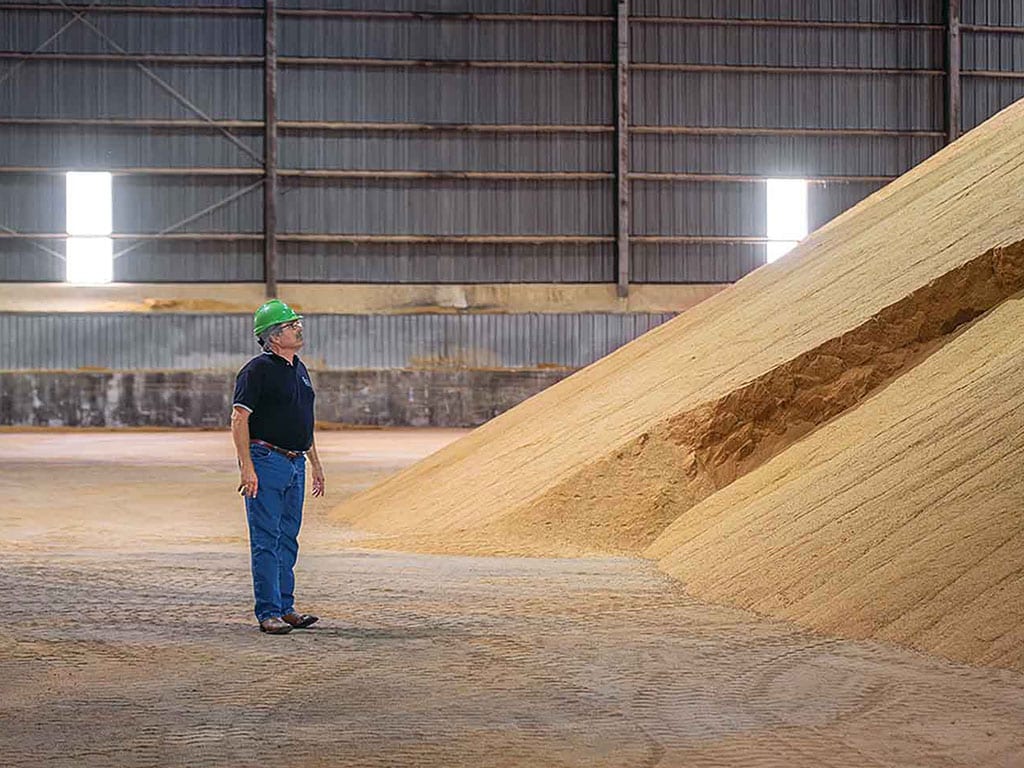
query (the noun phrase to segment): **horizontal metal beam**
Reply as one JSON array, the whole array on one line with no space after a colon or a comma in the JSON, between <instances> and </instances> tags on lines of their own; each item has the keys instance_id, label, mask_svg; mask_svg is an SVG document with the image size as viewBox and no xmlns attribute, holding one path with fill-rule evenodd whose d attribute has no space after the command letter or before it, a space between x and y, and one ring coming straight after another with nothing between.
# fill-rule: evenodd
<instances>
[{"instance_id":1,"label":"horizontal metal beam","mask_svg":"<svg viewBox=\"0 0 1024 768\"><path fill-rule=\"evenodd\" d=\"M611 179L614 175L609 172L513 171L465 171L314 169L278 168L278 175L283 177L300 178L371 180L482 180L519 181L600 181ZM85 166L61 167L0 166L0 174L63 174L75 171L97 171L108 172L116 176L138 176L147 175L170 176L264 176L263 169L224 167L136 167L110 168Z\"/></svg>"},{"instance_id":2,"label":"horizontal metal beam","mask_svg":"<svg viewBox=\"0 0 1024 768\"><path fill-rule=\"evenodd\" d=\"M432 22L456 21L505 23L509 22L602 24L611 26L616 20L607 16L563 14L486 13L383 11L328 9L292 9L278 9L279 17L298 17L402 20ZM631 24L713 26L772 27L883 30L923 30L942 31L942 24L916 24L889 22L859 22L770 19L719 19L691 17L645 16L630 16ZM263 9L204 5L185 6L123 5L103 5L92 9L89 13L116 14L141 14L191 16L243 16L262 17ZM4 5L6 10L39 11L64 11L64 7L57 4L14 3ZM88 5L68 3L67 8L74 11L86 9Z\"/></svg>"},{"instance_id":3,"label":"horizontal metal beam","mask_svg":"<svg viewBox=\"0 0 1024 768\"><path fill-rule=\"evenodd\" d=\"M360 132L438 132L553 134L612 134L615 127L608 125L497 124L431 124L384 122L310 121L278 121L278 129L292 132L315 131ZM810 136L833 137L841 136L906 137L944 137L944 132L940 130L785 128L764 128L717 126L684 126L630 125L631 133L666 135L773 136ZM174 119L0 117L0 126L11 125L39 126L154 128L190 130L225 127L240 130L263 130L263 120L216 120L212 123L200 120Z\"/></svg>"},{"instance_id":4,"label":"horizontal metal beam","mask_svg":"<svg viewBox=\"0 0 1024 768\"><path fill-rule=\"evenodd\" d=\"M736 19L658 16L632 16L631 24L661 25L714 26L782 28L854 30L909 30L944 31L943 24L881 22L829 21L773 19Z\"/></svg>"},{"instance_id":5,"label":"horizontal metal beam","mask_svg":"<svg viewBox=\"0 0 1024 768\"><path fill-rule=\"evenodd\" d=\"M379 235L283 233L277 238L282 241L301 242L383 244L455 244L459 243L472 244L594 244L615 242L612 236L516 235Z\"/></svg>"},{"instance_id":6,"label":"horizontal metal beam","mask_svg":"<svg viewBox=\"0 0 1024 768\"><path fill-rule=\"evenodd\" d=\"M510 133L540 134L547 133L569 133L584 134L613 132L613 127L608 125L534 124L440 124L418 123L380 122L310 121L287 121L283 120L278 123L279 129L293 131L383 132L448 132L493 133L501 134Z\"/></svg>"},{"instance_id":7,"label":"horizontal metal beam","mask_svg":"<svg viewBox=\"0 0 1024 768\"><path fill-rule=\"evenodd\" d=\"M221 6L201 6L113 5L99 5L93 8L87 5L68 3L64 4L50 3L23 3L13 2L4 4L5 10L58 12L88 10L90 14L144 14L167 15L215 15L238 16L262 16L262 9Z\"/></svg>"},{"instance_id":8,"label":"horizontal metal beam","mask_svg":"<svg viewBox=\"0 0 1024 768\"><path fill-rule=\"evenodd\" d=\"M196 175L207 176L263 176L263 169L253 168L203 167L130 167L117 168L82 166L68 167L0 166L0 174L64 174L70 172L108 172L115 176L155 175L174 176L192 176Z\"/></svg>"},{"instance_id":9,"label":"horizontal metal beam","mask_svg":"<svg viewBox=\"0 0 1024 768\"><path fill-rule=\"evenodd\" d=\"M1024 34L1024 27L981 25L960 24L959 29L963 32L1006 34Z\"/></svg>"},{"instance_id":10,"label":"horizontal metal beam","mask_svg":"<svg viewBox=\"0 0 1024 768\"><path fill-rule=\"evenodd\" d=\"M631 69L641 71L663 71L697 73L736 73L781 74L840 75L893 75L944 76L944 70L938 69L844 67L802 67L743 65L722 65L663 63L649 63L637 62L631 64Z\"/></svg>"},{"instance_id":11,"label":"horizontal metal beam","mask_svg":"<svg viewBox=\"0 0 1024 768\"><path fill-rule=\"evenodd\" d=\"M612 236L565 235L376 235L320 233L278 233L277 241L339 243L391 244L465 243L474 244L531 244L560 243L593 244L615 242ZM263 232L239 233L195 232L173 232L169 233L113 233L110 238L116 240L177 241L218 241L239 242L244 241L263 242ZM13 233L0 230L0 239L62 240L69 236L65 233Z\"/></svg>"},{"instance_id":12,"label":"horizontal metal beam","mask_svg":"<svg viewBox=\"0 0 1024 768\"><path fill-rule=\"evenodd\" d=\"M514 171L481 171L309 169L279 168L277 172L280 177L297 178L382 181L397 180L507 181L514 182L609 181L615 177L614 172ZM63 174L75 171L103 171L118 176L222 176L226 177L263 176L263 170L248 168L188 167L168 168L121 168L0 166L0 174ZM763 175L656 172L631 172L626 175L629 180L660 182L763 183L768 177ZM866 182L889 182L897 177L890 175L805 175L793 177L815 184Z\"/></svg>"},{"instance_id":13,"label":"horizontal metal beam","mask_svg":"<svg viewBox=\"0 0 1024 768\"><path fill-rule=\"evenodd\" d=\"M574 71L611 71L615 65L606 62L413 59L358 58L348 57L308 57L278 56L279 66L297 67L316 66L346 68L455 69ZM32 53L0 52L0 60L14 60L26 62L53 61L109 63L141 63L183 66L233 66L262 67L263 59L258 56L236 56L165 54ZM806 67L640 62L631 63L631 70L654 72L838 75L895 75L944 76L944 70L901 68L837 67Z\"/></svg>"},{"instance_id":14,"label":"horizontal metal beam","mask_svg":"<svg viewBox=\"0 0 1024 768\"><path fill-rule=\"evenodd\" d=\"M614 244L614 236L563 235L376 235L320 233L278 233L277 241L298 242L377 244L587 244ZM110 236L115 240L166 241L188 241L263 242L263 233L174 232L165 234L155 233L116 233ZM632 235L629 239L631 243L756 244L769 242L768 237L734 235L712 236L688 235ZM69 236L65 233L16 233L0 230L0 239L62 240Z\"/></svg>"},{"instance_id":15,"label":"horizontal metal beam","mask_svg":"<svg viewBox=\"0 0 1024 768\"><path fill-rule=\"evenodd\" d=\"M263 240L262 233L218 233L214 232L192 233L171 232L173 233L112 233L109 237L114 241L129 240L195 240L228 241ZM17 233L0 230L0 239L13 239L64 240L70 236L66 233Z\"/></svg>"},{"instance_id":16,"label":"horizontal metal beam","mask_svg":"<svg viewBox=\"0 0 1024 768\"><path fill-rule=\"evenodd\" d=\"M677 173L655 172L635 172L628 175L631 180L655 182L708 182L731 183L764 183L768 177L761 175L721 174ZM818 184L822 185L838 183L876 182L887 183L893 180L898 176L886 175L778 175L770 178L784 178L801 179L811 184Z\"/></svg>"},{"instance_id":17,"label":"horizontal metal beam","mask_svg":"<svg viewBox=\"0 0 1024 768\"><path fill-rule=\"evenodd\" d=\"M495 60L427 59L405 59L334 57L309 57L279 56L278 61L281 66L321 66L344 67L460 69L514 69L537 70L609 70L613 68L612 64L601 62L527 61Z\"/></svg>"},{"instance_id":18,"label":"horizontal metal beam","mask_svg":"<svg viewBox=\"0 0 1024 768\"><path fill-rule=\"evenodd\" d=\"M165 129L179 129L186 130L232 128L242 130L248 129L262 131L263 125L262 120L216 120L210 121L191 119L108 118L50 118L28 117L2 117L0 121L0 126L15 125L49 127L120 127L144 129L158 128Z\"/></svg>"},{"instance_id":19,"label":"horizontal metal beam","mask_svg":"<svg viewBox=\"0 0 1024 768\"><path fill-rule=\"evenodd\" d=\"M656 235L645 235L641 236L631 236L630 243L659 244L657 243L673 244L761 244L769 242L769 238L762 236L694 236L684 235L680 236Z\"/></svg>"},{"instance_id":20,"label":"horizontal metal beam","mask_svg":"<svg viewBox=\"0 0 1024 768\"><path fill-rule=\"evenodd\" d=\"M118 62L181 65L230 65L241 64L253 66L262 66L262 56L234 56L183 54L131 54L81 53L61 53L47 52L33 53L11 52L0 52L0 60L37 61L98 62Z\"/></svg>"},{"instance_id":21,"label":"horizontal metal beam","mask_svg":"<svg viewBox=\"0 0 1024 768\"><path fill-rule=\"evenodd\" d=\"M988 79L1024 79L1024 72L1020 72L981 70L972 70L960 69L960 77L990 78Z\"/></svg>"},{"instance_id":22,"label":"horizontal metal beam","mask_svg":"<svg viewBox=\"0 0 1024 768\"><path fill-rule=\"evenodd\" d=\"M920 130L831 128L768 128L709 126L668 126L642 125L631 127L632 132L662 135L709 135L732 136L804 136L835 137L839 136L852 137L944 137L944 132L940 130Z\"/></svg>"},{"instance_id":23,"label":"horizontal metal beam","mask_svg":"<svg viewBox=\"0 0 1024 768\"><path fill-rule=\"evenodd\" d=\"M284 177L338 179L379 180L489 180L512 181L602 181L614 178L611 172L570 172L552 171L530 172L500 171L443 171L375 170L325 169L279 169L279 175Z\"/></svg>"}]
</instances>

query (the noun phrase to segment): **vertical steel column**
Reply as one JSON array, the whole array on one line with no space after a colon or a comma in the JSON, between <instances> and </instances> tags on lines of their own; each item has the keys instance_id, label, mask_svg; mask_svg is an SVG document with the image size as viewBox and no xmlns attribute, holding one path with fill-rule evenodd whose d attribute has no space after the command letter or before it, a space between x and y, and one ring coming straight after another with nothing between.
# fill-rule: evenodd
<instances>
[{"instance_id":1,"label":"vertical steel column","mask_svg":"<svg viewBox=\"0 0 1024 768\"><path fill-rule=\"evenodd\" d=\"M616 74L616 136L617 158L615 180L616 210L617 295L625 298L629 293L630 267L630 199L629 160L629 0L617 0L616 50L615 70Z\"/></svg>"},{"instance_id":2,"label":"vertical steel column","mask_svg":"<svg viewBox=\"0 0 1024 768\"><path fill-rule=\"evenodd\" d=\"M277 137L277 57L276 34L276 0L265 0L264 91L264 171L264 275L266 296L273 299L277 294L277 172L278 168Z\"/></svg>"},{"instance_id":3,"label":"vertical steel column","mask_svg":"<svg viewBox=\"0 0 1024 768\"><path fill-rule=\"evenodd\" d=\"M947 0L946 8L946 143L954 142L960 136L961 122L961 45L960 20L961 0Z\"/></svg>"}]
</instances>

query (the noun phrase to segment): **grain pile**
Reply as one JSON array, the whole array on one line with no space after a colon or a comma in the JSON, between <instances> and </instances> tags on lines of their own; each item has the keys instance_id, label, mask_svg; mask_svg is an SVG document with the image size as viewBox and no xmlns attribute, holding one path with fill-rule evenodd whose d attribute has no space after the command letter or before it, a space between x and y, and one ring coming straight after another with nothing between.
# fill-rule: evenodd
<instances>
[{"instance_id":1,"label":"grain pile","mask_svg":"<svg viewBox=\"0 0 1024 768\"><path fill-rule=\"evenodd\" d=\"M708 522L718 495L740 477L752 483L767 461L901 377L949 343L954 333L1024 288L1024 214L1013 202L1024 182L1024 106L1014 105L809 237L787 258L756 272L677 318L485 425L466 438L341 506L336 515L356 525L393 536L395 544L439 550L574 554L589 552L641 552L665 532L652 550L698 594L714 585L714 597L776 611L768 602L729 596L737 576L722 572L704 583L686 565L687 547L698 541L707 563L727 558L728 540L719 555L688 523L700 509ZM821 563L825 577L843 578L832 563ZM878 591L873 599L885 602L891 595ZM902 468L911 483L913 469Z\"/></svg>"},{"instance_id":2,"label":"grain pile","mask_svg":"<svg viewBox=\"0 0 1024 768\"><path fill-rule=\"evenodd\" d=\"M889 640L959 659L1024 670L1024 374L1024 298L1006 302L876 396L680 516L646 552L701 597L787 618L831 634Z\"/></svg>"}]
</instances>

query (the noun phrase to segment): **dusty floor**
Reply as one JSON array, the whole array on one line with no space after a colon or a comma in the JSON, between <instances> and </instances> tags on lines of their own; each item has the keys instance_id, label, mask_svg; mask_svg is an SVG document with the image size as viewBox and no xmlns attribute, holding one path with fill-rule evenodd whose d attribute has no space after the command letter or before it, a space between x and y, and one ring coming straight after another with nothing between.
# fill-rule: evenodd
<instances>
[{"instance_id":1,"label":"dusty floor","mask_svg":"<svg viewBox=\"0 0 1024 768\"><path fill-rule=\"evenodd\" d=\"M956 665L883 645L832 640L694 601L646 562L626 559L539 559L438 557L359 550L360 536L332 525L326 514L339 499L451 441L455 431L322 432L319 440L328 463L328 497L308 503L299 578L302 607L325 617L315 629L278 638L259 635L251 617L244 525L226 433L0 433L0 590L9 605L0 627L0 762L4 766L253 765L285 760L289 765L393 766L1024 766L1024 677L1014 673Z\"/></svg>"}]
</instances>

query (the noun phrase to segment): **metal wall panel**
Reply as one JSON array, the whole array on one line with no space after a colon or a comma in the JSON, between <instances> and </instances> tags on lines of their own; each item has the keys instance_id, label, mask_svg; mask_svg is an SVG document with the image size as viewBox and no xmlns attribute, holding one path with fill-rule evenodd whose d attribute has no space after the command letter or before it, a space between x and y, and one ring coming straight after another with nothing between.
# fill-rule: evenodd
<instances>
[{"instance_id":1,"label":"metal wall panel","mask_svg":"<svg viewBox=\"0 0 1024 768\"><path fill-rule=\"evenodd\" d=\"M448 131L440 132L351 131L285 131L278 141L281 167L317 169L468 171L522 171L611 172L614 166L612 133L489 133Z\"/></svg>"},{"instance_id":2,"label":"metal wall panel","mask_svg":"<svg viewBox=\"0 0 1024 768\"><path fill-rule=\"evenodd\" d=\"M1020 28L1020 34L972 31L962 33L962 71L1024 72L1024 28Z\"/></svg>"},{"instance_id":3,"label":"metal wall panel","mask_svg":"<svg viewBox=\"0 0 1024 768\"><path fill-rule=\"evenodd\" d=\"M635 125L783 130L775 135L632 134L631 164L634 172L759 176L897 176L943 145L944 79L931 73L801 73L806 68L942 69L944 5L940 0L786 0L632 0L631 50L634 62L692 66L791 67L793 72L633 70L630 118ZM614 93L611 69L464 67L456 62L612 62L614 0L281 0L280 55L437 61L433 66L282 64L279 88L282 120L448 124L612 126ZM612 181L350 180L283 178L280 217L282 232L366 234L611 236L614 220ZM611 172L615 158L610 132L359 131L336 126L314 130L282 128L280 156L282 168L435 171ZM477 244L293 243L280 243L282 279L445 282L610 280L615 276L611 243ZM0 125L0 165L102 168L254 168L259 163L210 127L183 129L74 125ZM32 61L0 86L0 117L196 119L196 115L128 62ZM242 14L195 13L199 4L173 0L104 0L87 18L132 53L258 57L262 51L262 0L204 0L203 6L250 9ZM633 181L634 235L757 236L764 232L763 186L751 183ZM115 182L115 230L158 231L254 181L256 176L118 176ZM260 279L260 242L150 242L116 262L118 280ZM253 62L147 64L205 112L221 120L261 120L262 67ZM963 126L968 129L1024 94L1024 80L973 76L972 71L1024 72L1024 35L963 31ZM633 243L633 280L733 280L761 262L762 246L698 243ZM36 232L63 230L63 180L58 176L0 176L0 225ZM0 50L31 51L71 17L69 13L43 9L6 13L0 29ZM191 232L257 232L262 228L259 190L189 226ZM24 242L2 241L0 276L62 275L64 265ZM854 181L812 188L812 220L820 224L879 184ZM1024 25L1024 0L964 0L962 17L965 24ZM108 45L79 21L50 46L50 51L109 53ZM786 135L786 129L918 131L932 135ZM109 12L112 5L181 5L181 13ZM808 26L757 23L765 20L901 26ZM242 141L261 154L260 127L241 130ZM363 15L288 13L296 9L370 12ZM521 14L516 18L478 18L470 14Z\"/></svg>"},{"instance_id":4,"label":"metal wall panel","mask_svg":"<svg viewBox=\"0 0 1024 768\"><path fill-rule=\"evenodd\" d=\"M139 13L92 13L85 16L88 21L129 53L148 54L181 54L231 56L261 56L263 48L263 27L262 18L250 16L182 15ZM67 11L35 10L0 10L4 15L4 22L0 27L0 50L32 51L71 19ZM82 22L76 22L45 48L46 52L111 54L116 50L95 31Z\"/></svg>"},{"instance_id":5,"label":"metal wall panel","mask_svg":"<svg viewBox=\"0 0 1024 768\"><path fill-rule=\"evenodd\" d=\"M306 65L301 67L285 67L279 74L280 116L282 120L324 120L381 122L517 124L609 124L612 116L612 92L607 71L509 70L402 67L331 67Z\"/></svg>"},{"instance_id":6,"label":"metal wall panel","mask_svg":"<svg viewBox=\"0 0 1024 768\"><path fill-rule=\"evenodd\" d=\"M307 346L303 358L313 370L410 368L437 366L527 368L542 366L583 367L672 317L668 314L626 314L432 315L309 315L306 321ZM237 369L258 351L251 338L251 315L22 314L0 314L0 370L73 370L85 367L118 370L178 370Z\"/></svg>"},{"instance_id":7,"label":"metal wall panel","mask_svg":"<svg viewBox=\"0 0 1024 768\"><path fill-rule=\"evenodd\" d=\"M24 233L63 233L66 227L66 194L64 177L56 174L18 174L5 173L0 175L0 226Z\"/></svg>"},{"instance_id":8,"label":"metal wall panel","mask_svg":"<svg viewBox=\"0 0 1024 768\"><path fill-rule=\"evenodd\" d=\"M279 214L282 231L412 235L591 235L610 234L612 225L610 183L603 181L569 182L439 181L396 180L392 181L337 181L330 185L312 180L288 180L283 195L288 202Z\"/></svg>"},{"instance_id":9,"label":"metal wall panel","mask_svg":"<svg viewBox=\"0 0 1024 768\"><path fill-rule=\"evenodd\" d=\"M577 62L610 62L612 54L612 24L579 23L571 21L559 22L510 21L464 18L438 19L426 17L378 18L322 18L313 23L308 17L285 17L281 19L280 56L323 56L381 59Z\"/></svg>"},{"instance_id":10,"label":"metal wall panel","mask_svg":"<svg viewBox=\"0 0 1024 768\"><path fill-rule=\"evenodd\" d=\"M631 280L640 283L725 283L735 281L765 263L765 246L761 244L732 243L728 244L712 243L638 243L631 246Z\"/></svg>"},{"instance_id":11,"label":"metal wall panel","mask_svg":"<svg viewBox=\"0 0 1024 768\"><path fill-rule=\"evenodd\" d=\"M63 281L65 277L65 264L63 260L35 246L30 241L0 239L0 282L38 281L42 282ZM65 249L63 241L45 241L45 247L62 255Z\"/></svg>"},{"instance_id":12,"label":"metal wall panel","mask_svg":"<svg viewBox=\"0 0 1024 768\"><path fill-rule=\"evenodd\" d=\"M113 226L116 233L152 233L159 232L209 207L258 180L250 177L202 177L118 176L113 182ZM262 197L258 188L176 230L181 232L259 233L262 229Z\"/></svg>"},{"instance_id":13,"label":"metal wall panel","mask_svg":"<svg viewBox=\"0 0 1024 768\"><path fill-rule=\"evenodd\" d=\"M808 210L809 226L812 231L818 228L885 185L877 183L835 183L823 185L812 185L808 191Z\"/></svg>"},{"instance_id":14,"label":"metal wall panel","mask_svg":"<svg viewBox=\"0 0 1024 768\"><path fill-rule=\"evenodd\" d=\"M663 16L711 18L762 19L808 21L926 24L942 24L942 0L698 0L632 0L631 13L638 16Z\"/></svg>"},{"instance_id":15,"label":"metal wall panel","mask_svg":"<svg viewBox=\"0 0 1024 768\"><path fill-rule=\"evenodd\" d=\"M129 62L95 62L34 60L28 62L12 77L0 85L0 103L3 117L122 118L162 118L195 119L196 115ZM262 71L260 67L147 64L146 66L214 119L262 119Z\"/></svg>"},{"instance_id":16,"label":"metal wall panel","mask_svg":"<svg viewBox=\"0 0 1024 768\"><path fill-rule=\"evenodd\" d=\"M1024 27L1024 0L961 0L961 23L982 25L1001 26Z\"/></svg>"},{"instance_id":17,"label":"metal wall panel","mask_svg":"<svg viewBox=\"0 0 1024 768\"><path fill-rule=\"evenodd\" d=\"M633 181L632 186L632 231L634 235L711 236L764 236L766 229L766 186L759 183L705 182L663 182Z\"/></svg>"},{"instance_id":18,"label":"metal wall panel","mask_svg":"<svg viewBox=\"0 0 1024 768\"><path fill-rule=\"evenodd\" d=\"M72 125L0 125L0 166L100 169L137 168L178 168L201 167L252 168L257 166L252 158L215 128L192 128L188 129L148 128L144 130L127 127ZM258 155L262 155L262 131L234 129L234 134Z\"/></svg>"},{"instance_id":19,"label":"metal wall panel","mask_svg":"<svg viewBox=\"0 0 1024 768\"><path fill-rule=\"evenodd\" d=\"M639 71L632 73L631 122L637 125L736 126L763 128L886 129L895 130L941 130L943 123L943 78L923 75L831 74L796 72L791 74L724 72Z\"/></svg>"},{"instance_id":20,"label":"metal wall panel","mask_svg":"<svg viewBox=\"0 0 1024 768\"><path fill-rule=\"evenodd\" d=\"M144 242L133 250L114 260L113 280L119 282L261 282L263 278L263 242L177 241L159 242ZM119 240L115 244L115 251L135 245L132 241Z\"/></svg>"},{"instance_id":21,"label":"metal wall panel","mask_svg":"<svg viewBox=\"0 0 1024 768\"><path fill-rule=\"evenodd\" d=\"M965 77L963 81L962 94L962 130L967 131L983 122L997 112L1024 97L1024 80L1014 79Z\"/></svg>"},{"instance_id":22,"label":"metal wall panel","mask_svg":"<svg viewBox=\"0 0 1024 768\"><path fill-rule=\"evenodd\" d=\"M942 69L944 65L944 35L941 29L910 27L904 29L888 28L832 28L731 26L683 24L656 24L636 22L631 25L631 43L634 60L639 63L665 63L745 66Z\"/></svg>"},{"instance_id":23,"label":"metal wall panel","mask_svg":"<svg viewBox=\"0 0 1024 768\"><path fill-rule=\"evenodd\" d=\"M305 243L285 242L280 244L280 276L282 280L302 282L441 283L550 282L575 282L588 283L613 281L615 263L612 243L580 244L565 243L511 244L489 243L403 244L330 243Z\"/></svg>"},{"instance_id":24,"label":"metal wall panel","mask_svg":"<svg viewBox=\"0 0 1024 768\"><path fill-rule=\"evenodd\" d=\"M944 146L944 136L938 135L706 135L681 134L667 135L635 133L631 139L631 167L634 171L650 173L685 173L815 177L831 175L871 175L898 176Z\"/></svg>"}]
</instances>

